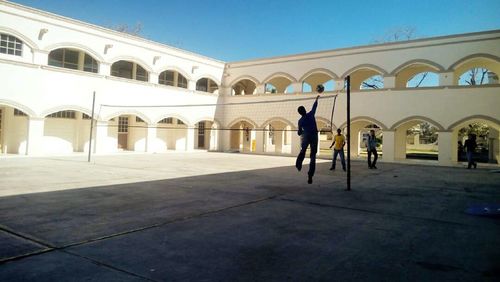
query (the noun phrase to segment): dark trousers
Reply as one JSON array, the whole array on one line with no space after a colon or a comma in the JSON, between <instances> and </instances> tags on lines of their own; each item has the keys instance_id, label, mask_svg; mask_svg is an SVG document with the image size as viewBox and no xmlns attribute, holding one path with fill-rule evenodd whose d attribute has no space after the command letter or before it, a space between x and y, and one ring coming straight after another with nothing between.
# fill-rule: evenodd
<instances>
[{"instance_id":1,"label":"dark trousers","mask_svg":"<svg viewBox=\"0 0 500 282\"><path fill-rule=\"evenodd\" d=\"M466 153L468 164L468 168L471 168L471 166L476 166L476 164L474 160L474 152L470 151L467 151Z\"/></svg>"},{"instance_id":2,"label":"dark trousers","mask_svg":"<svg viewBox=\"0 0 500 282\"><path fill-rule=\"evenodd\" d=\"M341 164L342 164L342 168L345 170L346 167L345 162L344 152L343 149L339 150L334 149L332 164L332 168L335 169L337 157L338 154L340 156Z\"/></svg>"},{"instance_id":3,"label":"dark trousers","mask_svg":"<svg viewBox=\"0 0 500 282\"><path fill-rule=\"evenodd\" d=\"M378 158L378 154L376 149L370 149L372 150L368 150L368 165L370 168L375 166ZM371 160L371 156L373 153L374 157L373 162Z\"/></svg>"},{"instance_id":4,"label":"dark trousers","mask_svg":"<svg viewBox=\"0 0 500 282\"><path fill-rule=\"evenodd\" d=\"M316 161L316 157L318 146L318 134L310 135L303 134L301 137L301 150L296 160L296 166L301 166L304 159L307 148L310 146L310 164L309 168L308 175L312 177L314 175L315 171Z\"/></svg>"}]
</instances>

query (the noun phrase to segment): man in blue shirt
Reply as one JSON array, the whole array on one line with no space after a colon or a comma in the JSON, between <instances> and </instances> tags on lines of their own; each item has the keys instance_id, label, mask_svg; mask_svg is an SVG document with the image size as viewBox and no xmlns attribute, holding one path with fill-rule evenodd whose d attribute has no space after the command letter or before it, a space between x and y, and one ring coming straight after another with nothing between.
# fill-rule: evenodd
<instances>
[{"instance_id":1,"label":"man in blue shirt","mask_svg":"<svg viewBox=\"0 0 500 282\"><path fill-rule=\"evenodd\" d=\"M311 184L312 182L312 178L315 172L316 159L316 155L318 146L318 131L315 117L315 113L317 108L319 95L318 95L312 107L311 111L307 113L305 108L302 106L298 107L298 111L301 116L298 122L298 134L301 138L301 150L297 158L296 163L296 168L300 171L302 167L303 159L304 161L306 150L310 144L310 164L308 174L308 183Z\"/></svg>"},{"instance_id":2,"label":"man in blue shirt","mask_svg":"<svg viewBox=\"0 0 500 282\"><path fill-rule=\"evenodd\" d=\"M378 158L377 147L377 141L374 130L370 130L370 133L367 139L366 145L367 149L368 157L368 165L369 169L377 169L376 164ZM371 161L371 157L372 153L374 155L374 159L372 163Z\"/></svg>"}]
</instances>

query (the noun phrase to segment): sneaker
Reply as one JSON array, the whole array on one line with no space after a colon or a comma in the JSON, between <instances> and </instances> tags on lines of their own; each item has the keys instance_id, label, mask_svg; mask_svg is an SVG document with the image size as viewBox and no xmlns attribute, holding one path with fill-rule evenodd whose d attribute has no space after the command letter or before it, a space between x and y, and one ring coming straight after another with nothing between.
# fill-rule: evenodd
<instances>
[{"instance_id":1,"label":"sneaker","mask_svg":"<svg viewBox=\"0 0 500 282\"><path fill-rule=\"evenodd\" d=\"M335 170L335 167L331 167L330 170Z\"/></svg>"},{"instance_id":2,"label":"sneaker","mask_svg":"<svg viewBox=\"0 0 500 282\"><path fill-rule=\"evenodd\" d=\"M374 167L370 166L367 168L371 169Z\"/></svg>"},{"instance_id":3,"label":"sneaker","mask_svg":"<svg viewBox=\"0 0 500 282\"><path fill-rule=\"evenodd\" d=\"M473 165L475 170L477 167L477 163L474 163Z\"/></svg>"},{"instance_id":4,"label":"sneaker","mask_svg":"<svg viewBox=\"0 0 500 282\"><path fill-rule=\"evenodd\" d=\"M313 180L312 182L312 176L308 176L308 184L312 184Z\"/></svg>"},{"instance_id":5,"label":"sneaker","mask_svg":"<svg viewBox=\"0 0 500 282\"><path fill-rule=\"evenodd\" d=\"M374 164L372 167L373 169L377 169L377 168Z\"/></svg>"}]
</instances>

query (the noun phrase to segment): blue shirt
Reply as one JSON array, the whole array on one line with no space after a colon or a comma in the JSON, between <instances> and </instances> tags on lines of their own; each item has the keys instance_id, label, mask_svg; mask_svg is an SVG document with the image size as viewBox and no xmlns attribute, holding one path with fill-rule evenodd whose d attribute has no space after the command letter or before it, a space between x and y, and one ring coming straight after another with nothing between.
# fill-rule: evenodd
<instances>
[{"instance_id":1,"label":"blue shirt","mask_svg":"<svg viewBox=\"0 0 500 282\"><path fill-rule=\"evenodd\" d=\"M318 104L318 101L316 100L313 105L311 111L307 113L299 119L298 124L298 135L311 135L316 134L318 133L316 121L315 116L316 109Z\"/></svg>"},{"instance_id":2,"label":"blue shirt","mask_svg":"<svg viewBox=\"0 0 500 282\"><path fill-rule=\"evenodd\" d=\"M375 136L369 135L367 139L367 149L370 150L376 150L377 146L377 141Z\"/></svg>"}]
</instances>

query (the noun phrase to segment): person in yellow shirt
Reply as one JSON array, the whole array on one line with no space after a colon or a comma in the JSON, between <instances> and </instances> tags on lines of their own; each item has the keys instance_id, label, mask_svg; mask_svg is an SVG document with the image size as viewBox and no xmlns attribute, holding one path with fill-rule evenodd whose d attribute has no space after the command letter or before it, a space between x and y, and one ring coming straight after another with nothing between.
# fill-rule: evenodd
<instances>
[{"instance_id":1,"label":"person in yellow shirt","mask_svg":"<svg viewBox=\"0 0 500 282\"><path fill-rule=\"evenodd\" d=\"M331 170L335 170L337 155L340 155L340 158L343 170L346 171L345 159L344 154L344 147L346 143L345 137L341 134L341 129L337 129L337 135L334 136L333 141L333 142L330 147L331 149L334 145L333 156L332 165L330 169Z\"/></svg>"}]
</instances>

